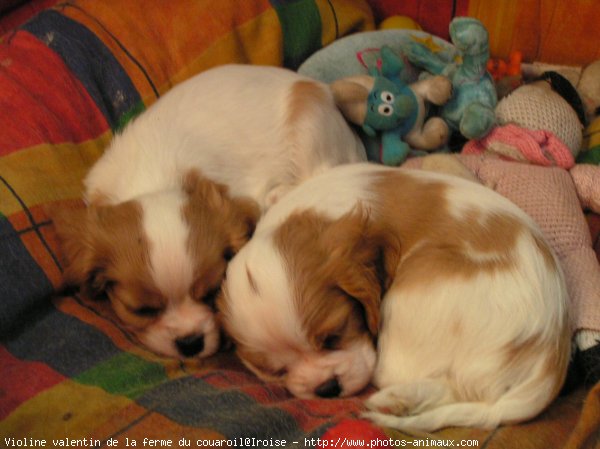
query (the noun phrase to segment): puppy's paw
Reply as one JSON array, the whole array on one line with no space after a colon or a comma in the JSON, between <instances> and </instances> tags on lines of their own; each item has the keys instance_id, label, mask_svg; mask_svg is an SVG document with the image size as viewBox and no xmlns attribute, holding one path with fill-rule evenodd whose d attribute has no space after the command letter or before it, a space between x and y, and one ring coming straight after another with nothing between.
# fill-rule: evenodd
<instances>
[{"instance_id":1,"label":"puppy's paw","mask_svg":"<svg viewBox=\"0 0 600 449\"><path fill-rule=\"evenodd\" d=\"M366 419L381 427L396 428L397 426L397 422L398 418L390 414L383 413L379 412L371 411L369 412L365 412L361 413L361 417Z\"/></svg>"},{"instance_id":2,"label":"puppy's paw","mask_svg":"<svg viewBox=\"0 0 600 449\"><path fill-rule=\"evenodd\" d=\"M446 382L433 379L425 379L415 382L403 383L389 386L382 389L370 396L365 402L366 407L373 411L398 417L408 417L416 415L428 410L447 404L455 402L456 398L453 391Z\"/></svg>"},{"instance_id":3,"label":"puppy's paw","mask_svg":"<svg viewBox=\"0 0 600 449\"><path fill-rule=\"evenodd\" d=\"M438 437L428 432L428 426L418 422L419 417L410 416L408 417L400 417L377 412L364 412L360 414L362 418L369 420L380 427L394 429L422 438L433 439Z\"/></svg>"},{"instance_id":4,"label":"puppy's paw","mask_svg":"<svg viewBox=\"0 0 600 449\"><path fill-rule=\"evenodd\" d=\"M365 405L368 409L381 414L389 415L402 416L408 415L414 405L409 403L406 400L406 395L403 394L403 388L399 387L389 387L373 394L365 401Z\"/></svg>"}]
</instances>

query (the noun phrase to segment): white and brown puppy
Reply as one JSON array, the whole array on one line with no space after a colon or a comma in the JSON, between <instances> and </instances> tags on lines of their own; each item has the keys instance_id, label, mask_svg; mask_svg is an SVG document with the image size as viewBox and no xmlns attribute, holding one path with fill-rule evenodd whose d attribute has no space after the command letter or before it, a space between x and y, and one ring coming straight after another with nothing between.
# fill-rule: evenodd
<instances>
[{"instance_id":1,"label":"white and brown puppy","mask_svg":"<svg viewBox=\"0 0 600 449\"><path fill-rule=\"evenodd\" d=\"M207 356L215 352L219 344L219 329L214 315L213 302L222 280L228 260L248 239L260 214L295 185L312 176L339 164L365 160L364 149L337 109L327 86L280 68L237 65L227 65L207 71L176 86L118 134L84 180L87 209L62 211L54 214L56 229L65 257L64 277L67 284L80 285L90 295L107 294L118 317L144 344L159 354L176 357Z\"/></svg>"},{"instance_id":2,"label":"white and brown puppy","mask_svg":"<svg viewBox=\"0 0 600 449\"><path fill-rule=\"evenodd\" d=\"M347 396L358 392L372 380L380 390L367 400L368 416L384 426L430 431L450 425L486 427L533 418L553 400L563 383L570 350L570 329L567 311L567 294L561 269L539 230L528 216L505 198L474 182L447 175L361 164L336 168L297 187L263 217L252 238L230 262L221 295L217 301L223 324L236 342L239 356L251 370L264 379L279 381L298 397ZM377 355L372 340L378 334Z\"/></svg>"}]
</instances>

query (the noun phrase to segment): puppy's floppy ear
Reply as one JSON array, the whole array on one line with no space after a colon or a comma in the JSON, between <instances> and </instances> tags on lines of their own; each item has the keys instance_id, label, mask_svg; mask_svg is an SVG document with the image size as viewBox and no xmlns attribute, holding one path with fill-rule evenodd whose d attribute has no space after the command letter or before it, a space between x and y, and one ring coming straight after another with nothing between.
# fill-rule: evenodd
<instances>
[{"instance_id":1,"label":"puppy's floppy ear","mask_svg":"<svg viewBox=\"0 0 600 449\"><path fill-rule=\"evenodd\" d=\"M380 306L382 297L390 283L398 263L399 247L384 234L375 230L369 219L367 212L360 208L334 221L325 231L322 237L324 242L328 245L329 258L328 263L333 264L332 270L337 286L349 296L358 301L364 309L367 326L372 335L377 335L380 321Z\"/></svg>"},{"instance_id":2,"label":"puppy's floppy ear","mask_svg":"<svg viewBox=\"0 0 600 449\"><path fill-rule=\"evenodd\" d=\"M335 103L347 120L357 125L361 125L364 123L367 111L367 103L368 95L374 84L374 79L370 76L365 75L361 76L350 77L337 80L330 84L331 91L332 91Z\"/></svg>"},{"instance_id":3,"label":"puppy's floppy ear","mask_svg":"<svg viewBox=\"0 0 600 449\"><path fill-rule=\"evenodd\" d=\"M218 217L220 228L228 233L229 241L233 253L237 252L249 239L253 233L260 215L260 211L257 203L249 198L241 197L232 198L227 187L204 177L195 170L191 170L184 176L182 186L184 191L190 196L192 204L202 205Z\"/></svg>"},{"instance_id":4,"label":"puppy's floppy ear","mask_svg":"<svg viewBox=\"0 0 600 449\"><path fill-rule=\"evenodd\" d=\"M49 213L54 225L59 244L63 265L63 287L72 286L81 286L83 292L91 297L95 297L104 290L105 281L101 274L100 260L97 256L97 250L90 224L96 222L98 212L96 207L91 206L87 208L82 207L74 208L57 208Z\"/></svg>"},{"instance_id":5,"label":"puppy's floppy ear","mask_svg":"<svg viewBox=\"0 0 600 449\"><path fill-rule=\"evenodd\" d=\"M400 262L401 250L401 244L399 238L391 231L387 229L379 227L376 223L371 223L367 235L367 239L373 247L378 248L378 254L376 266L379 280L380 280L383 292L385 293L392 283L395 277L397 268Z\"/></svg>"},{"instance_id":6,"label":"puppy's floppy ear","mask_svg":"<svg viewBox=\"0 0 600 449\"><path fill-rule=\"evenodd\" d=\"M234 251L238 252L245 243L250 239L253 234L260 216L260 212L258 204L253 199L240 197L232 199L233 209L232 213L233 215L232 219L235 224L231 230L231 244Z\"/></svg>"}]
</instances>

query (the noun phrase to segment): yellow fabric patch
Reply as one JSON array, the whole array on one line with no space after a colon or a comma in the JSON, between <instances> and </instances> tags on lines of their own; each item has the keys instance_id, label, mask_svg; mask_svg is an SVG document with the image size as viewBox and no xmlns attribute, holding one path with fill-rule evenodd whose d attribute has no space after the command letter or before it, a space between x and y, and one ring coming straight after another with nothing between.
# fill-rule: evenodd
<instances>
[{"instance_id":1,"label":"yellow fabric patch","mask_svg":"<svg viewBox=\"0 0 600 449\"><path fill-rule=\"evenodd\" d=\"M48 446L53 446L52 439L68 438L73 439L80 439L90 436L90 426L98 426L109 417L117 414L121 410L131 404L130 400L124 397L112 395L96 387L84 386L68 380L64 382L38 394L22 404L0 423L0 434L4 437L46 439Z\"/></svg>"},{"instance_id":2,"label":"yellow fabric patch","mask_svg":"<svg viewBox=\"0 0 600 449\"><path fill-rule=\"evenodd\" d=\"M107 132L97 139L81 143L45 144L24 149L0 158L0 172L8 186L4 184L0 185L0 203L2 207L2 213L7 216L23 210L22 201L28 208L53 201L71 199L80 197L82 193L82 180L91 166L100 156L112 136L112 132Z\"/></svg>"}]
</instances>

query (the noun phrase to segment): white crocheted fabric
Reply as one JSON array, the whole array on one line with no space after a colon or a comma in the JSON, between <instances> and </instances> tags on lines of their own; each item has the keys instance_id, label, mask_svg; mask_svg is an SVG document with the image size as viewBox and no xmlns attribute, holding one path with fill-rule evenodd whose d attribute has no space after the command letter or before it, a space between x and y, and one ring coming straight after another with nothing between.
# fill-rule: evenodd
<instances>
[{"instance_id":1,"label":"white crocheted fabric","mask_svg":"<svg viewBox=\"0 0 600 449\"><path fill-rule=\"evenodd\" d=\"M545 130L550 131L561 140L570 150L575 158L578 154L582 144L582 126L575 112L561 96L549 88L542 87L537 83L522 86L500 101L495 109L498 122L502 125L513 123L525 128L536 130Z\"/></svg>"}]
</instances>

